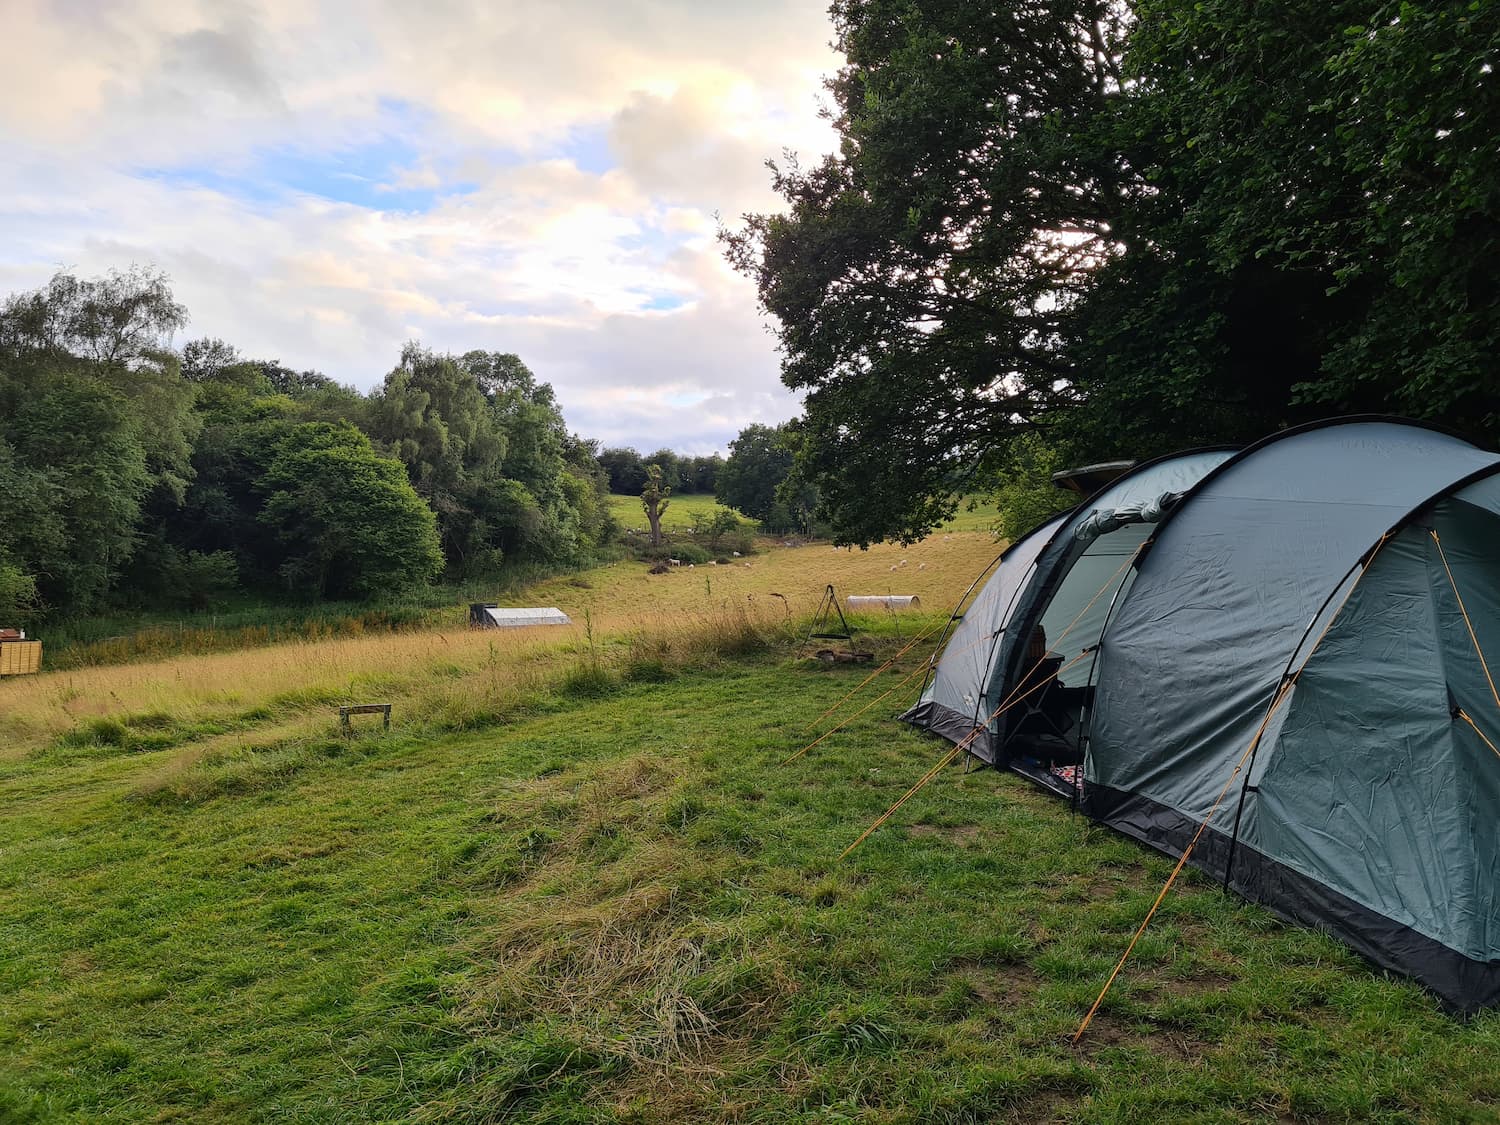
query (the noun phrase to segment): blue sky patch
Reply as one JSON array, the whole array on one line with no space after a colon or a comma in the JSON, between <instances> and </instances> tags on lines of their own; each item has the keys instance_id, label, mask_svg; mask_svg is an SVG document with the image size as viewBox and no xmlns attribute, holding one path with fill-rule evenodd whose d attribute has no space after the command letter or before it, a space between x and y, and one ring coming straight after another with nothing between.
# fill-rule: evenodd
<instances>
[{"instance_id":1,"label":"blue sky patch","mask_svg":"<svg viewBox=\"0 0 1500 1125\"><path fill-rule=\"evenodd\" d=\"M426 212L446 197L472 192L479 185L456 178L452 170L456 162L449 153L438 153L407 138L427 135L431 128L430 115L406 103L385 101L380 106L381 130L366 140L315 151L304 146L282 146L257 150L240 159L200 165L190 164L138 169L138 175L173 186L205 188L251 202L274 202L298 193L379 211ZM440 181L436 186L402 185L403 176L430 166ZM503 162L516 159L508 153Z\"/></svg>"},{"instance_id":2,"label":"blue sky patch","mask_svg":"<svg viewBox=\"0 0 1500 1125\"><path fill-rule=\"evenodd\" d=\"M602 175L617 166L610 144L608 127L603 125L576 128L570 131L567 141L561 146L561 155L572 161L579 170L595 175Z\"/></svg>"}]
</instances>

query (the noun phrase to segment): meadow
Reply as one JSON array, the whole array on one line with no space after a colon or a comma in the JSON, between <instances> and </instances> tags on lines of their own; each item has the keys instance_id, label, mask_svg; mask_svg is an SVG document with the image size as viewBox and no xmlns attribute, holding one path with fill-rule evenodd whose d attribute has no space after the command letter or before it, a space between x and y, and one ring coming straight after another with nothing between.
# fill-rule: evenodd
<instances>
[{"instance_id":1,"label":"meadow","mask_svg":"<svg viewBox=\"0 0 1500 1125\"><path fill-rule=\"evenodd\" d=\"M708 515L721 506L711 494L680 494L669 497L669 507L662 520L663 530L670 534L684 534L691 528L694 515ZM939 534L961 532L988 533L998 519L998 513L979 496L962 498L953 517L939 529ZM622 528L645 529L646 523L639 496L610 494L609 509Z\"/></svg>"},{"instance_id":2,"label":"meadow","mask_svg":"<svg viewBox=\"0 0 1500 1125\"><path fill-rule=\"evenodd\" d=\"M776 1122L1493 1121L1500 1112L1500 1017L1453 1021L1417 986L1379 973L1328 937L1289 926L1191 876L1174 890L1082 1044L1069 1037L1167 875L1169 864L1008 775L949 767L846 860L839 854L941 756L946 747L892 720L914 698L931 633L997 548L987 535L948 532L907 548L796 548L654 577L632 562L549 581L506 600L565 608L574 626L500 633L448 628L317 640L0 680L0 1121L323 1121ZM800 642L827 583L841 593L918 593L922 612L855 619L860 643L896 663L843 704L870 669L804 659ZM391 700L395 723L338 734L338 704ZM838 722L846 723L802 757L786 760Z\"/></svg>"},{"instance_id":3,"label":"meadow","mask_svg":"<svg viewBox=\"0 0 1500 1125\"><path fill-rule=\"evenodd\" d=\"M707 515L722 507L711 494L675 494L669 497L667 510L662 517L662 529L669 534L684 534L690 529L695 515ZM647 524L639 495L610 494L608 501L610 512L623 529L646 530Z\"/></svg>"}]
</instances>

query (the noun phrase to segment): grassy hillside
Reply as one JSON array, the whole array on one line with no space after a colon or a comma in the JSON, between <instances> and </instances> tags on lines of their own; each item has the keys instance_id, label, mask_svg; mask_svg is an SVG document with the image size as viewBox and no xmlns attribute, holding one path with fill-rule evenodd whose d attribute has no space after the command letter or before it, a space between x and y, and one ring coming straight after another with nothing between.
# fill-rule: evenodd
<instances>
[{"instance_id":1,"label":"grassy hillside","mask_svg":"<svg viewBox=\"0 0 1500 1125\"><path fill-rule=\"evenodd\" d=\"M953 536L901 552L776 551L743 566L646 577L624 564L542 592L588 620L572 629L501 634L447 632L329 641L0 682L0 1121L419 1121L1491 1121L1500 1102L1500 1017L1455 1023L1413 984L1384 978L1332 940L1278 922L1193 877L1172 894L1082 1046L1066 1040L1166 876L1168 864L1009 776L949 768L846 861L838 854L938 758L943 746L891 721L914 684L855 714L921 665L917 649L845 707L850 724L787 766L818 718L867 674L794 659L796 629L765 584L781 585L801 613L833 572L846 593L896 577L935 604L957 595L994 548L983 536ZM340 699L394 699L396 727L337 738L332 708ZM869 643L894 654L893 620L872 619ZM902 620L903 638L943 615Z\"/></svg>"},{"instance_id":2,"label":"grassy hillside","mask_svg":"<svg viewBox=\"0 0 1500 1125\"><path fill-rule=\"evenodd\" d=\"M691 527L694 515L708 513L721 506L711 494L673 494L668 500L668 508L662 518L662 529L669 533L684 533ZM609 509L622 528L644 530L648 527L639 496L611 494L609 498Z\"/></svg>"},{"instance_id":3,"label":"grassy hillside","mask_svg":"<svg viewBox=\"0 0 1500 1125\"><path fill-rule=\"evenodd\" d=\"M954 517L940 528L941 533L965 532L988 533L998 519L998 513L978 496L964 499ZM693 514L706 513L719 506L712 495L684 495L671 496L669 509L663 518L663 530L670 532L684 532L691 527ZM639 497L626 495L610 495L609 502L611 512L623 528L645 529L646 523Z\"/></svg>"},{"instance_id":4,"label":"grassy hillside","mask_svg":"<svg viewBox=\"0 0 1500 1125\"><path fill-rule=\"evenodd\" d=\"M829 582L842 595L864 593L917 594L928 613L946 613L998 551L987 536L954 535L907 547L878 546L862 552L819 547L774 549L728 566L702 566L651 576L644 564L623 561L580 575L555 578L497 599L505 604L559 606L574 619L571 627L518 631L473 631L458 625L467 610L455 605L441 617L447 627L394 634L343 635L244 650L64 671L0 681L0 760L38 752L63 736L86 737L92 723L156 731L129 737L193 751L204 739L252 737L274 719L278 738L288 730L310 734L328 731L330 708L373 698L400 697L404 715L441 716L454 725L496 696L523 696L590 640L613 651L627 651L633 643L700 629L705 621L741 611L776 626L813 614Z\"/></svg>"}]
</instances>

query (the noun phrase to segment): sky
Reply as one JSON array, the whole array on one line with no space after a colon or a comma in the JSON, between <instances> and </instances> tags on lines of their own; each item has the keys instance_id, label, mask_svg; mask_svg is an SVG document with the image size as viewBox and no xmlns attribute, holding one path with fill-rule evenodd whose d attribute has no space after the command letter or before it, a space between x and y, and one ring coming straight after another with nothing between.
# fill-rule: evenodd
<instances>
[{"instance_id":1,"label":"sky","mask_svg":"<svg viewBox=\"0 0 1500 1125\"><path fill-rule=\"evenodd\" d=\"M779 382L775 341L749 282L728 269L715 238L717 218L778 209L764 162L790 148L807 164L836 146L832 129L819 115L823 79L838 66L824 2L805 0L5 0L0 47L0 294L38 287L60 268L90 276L139 263L164 269L192 320L178 340L219 336L248 356L316 370L365 390L379 384L409 338L441 351L513 351L556 390L570 429L608 445L699 454L723 449L746 424L792 418L800 404Z\"/></svg>"}]
</instances>

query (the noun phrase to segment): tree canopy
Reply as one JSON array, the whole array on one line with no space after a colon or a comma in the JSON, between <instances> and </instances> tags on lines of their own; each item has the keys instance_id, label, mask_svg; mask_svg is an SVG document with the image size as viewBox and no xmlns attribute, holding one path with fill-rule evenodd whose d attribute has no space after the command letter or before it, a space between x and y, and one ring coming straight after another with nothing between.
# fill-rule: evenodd
<instances>
[{"instance_id":1,"label":"tree canopy","mask_svg":"<svg viewBox=\"0 0 1500 1125\"><path fill-rule=\"evenodd\" d=\"M829 83L840 151L813 167L772 165L784 212L752 216L724 235L730 260L757 282L762 307L778 321L785 383L807 394L801 465L844 541L918 537L949 512L956 493L994 484L1014 461L1006 446L1029 433L1076 457L1138 456L1197 442L1243 440L1311 416L1354 410L1396 411L1452 424L1485 441L1500 438L1496 367L1500 328L1495 241L1500 235L1500 180L1493 157L1500 116L1494 69L1500 47L1500 5L1445 2L1240 4L1229 0L1075 0L1000 8L909 0L835 0L831 16L847 63Z\"/></svg>"},{"instance_id":2,"label":"tree canopy","mask_svg":"<svg viewBox=\"0 0 1500 1125\"><path fill-rule=\"evenodd\" d=\"M8 624L47 612L87 611L108 603L202 609L242 588L307 598L366 597L400 592L444 573L457 580L490 574L505 560L569 565L586 559L613 534L594 444L569 435L551 389L511 353L471 352L459 357L408 344L382 384L368 395L276 360L247 359L223 339L190 340L176 350L172 337L187 321L164 275L137 268L92 280L61 273L40 289L0 303L0 613Z\"/></svg>"}]
</instances>

